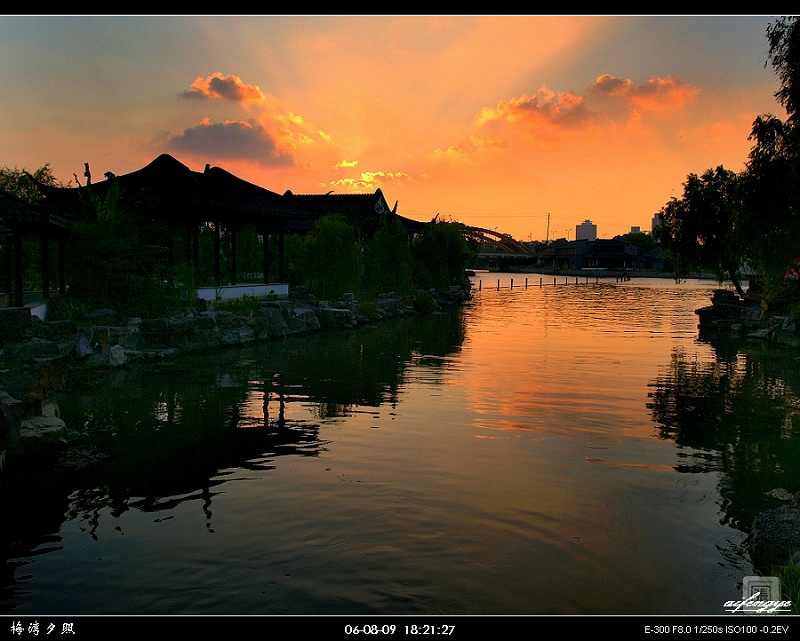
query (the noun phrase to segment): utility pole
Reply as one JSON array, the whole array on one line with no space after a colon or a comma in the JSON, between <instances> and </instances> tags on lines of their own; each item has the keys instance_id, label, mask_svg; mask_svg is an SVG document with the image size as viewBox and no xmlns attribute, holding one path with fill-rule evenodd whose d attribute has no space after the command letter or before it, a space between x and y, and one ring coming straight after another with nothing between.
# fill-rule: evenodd
<instances>
[{"instance_id":1,"label":"utility pole","mask_svg":"<svg viewBox=\"0 0 800 641\"><path fill-rule=\"evenodd\" d=\"M550 213L548 213L547 216L547 229L546 242L549 242L549 235L550 217Z\"/></svg>"}]
</instances>

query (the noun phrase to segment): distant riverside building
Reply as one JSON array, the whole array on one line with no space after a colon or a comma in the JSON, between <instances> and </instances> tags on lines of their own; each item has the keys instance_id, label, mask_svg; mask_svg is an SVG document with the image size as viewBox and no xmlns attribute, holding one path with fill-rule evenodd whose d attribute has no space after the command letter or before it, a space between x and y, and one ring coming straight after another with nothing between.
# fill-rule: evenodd
<instances>
[{"instance_id":1,"label":"distant riverside building","mask_svg":"<svg viewBox=\"0 0 800 641\"><path fill-rule=\"evenodd\" d=\"M661 225L661 214L655 214L652 219L651 226L651 232L654 232L657 227Z\"/></svg>"},{"instance_id":2,"label":"distant riverside building","mask_svg":"<svg viewBox=\"0 0 800 641\"><path fill-rule=\"evenodd\" d=\"M582 223L576 225L576 240L586 240L593 241L597 239L597 228L596 224L593 224L591 220L587 219Z\"/></svg>"},{"instance_id":3,"label":"distant riverside building","mask_svg":"<svg viewBox=\"0 0 800 641\"><path fill-rule=\"evenodd\" d=\"M630 233L635 234L641 233L641 229L640 226L632 226L631 229Z\"/></svg>"}]
</instances>

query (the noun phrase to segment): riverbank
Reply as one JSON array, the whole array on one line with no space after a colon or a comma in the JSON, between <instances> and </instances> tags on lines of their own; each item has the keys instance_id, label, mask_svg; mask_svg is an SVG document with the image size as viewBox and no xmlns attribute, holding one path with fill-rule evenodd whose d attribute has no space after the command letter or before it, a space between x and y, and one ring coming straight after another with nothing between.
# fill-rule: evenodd
<instances>
[{"instance_id":1,"label":"riverbank","mask_svg":"<svg viewBox=\"0 0 800 641\"><path fill-rule=\"evenodd\" d=\"M169 316L149 319L124 317L112 310L96 310L76 320L43 321L25 308L0 308L0 335L2 339L0 354L0 471L8 451L64 442L69 436L69 427L59 418L57 409L50 400L53 395L66 391L77 369L116 369L142 362L169 359L185 353L222 349L284 339L298 334L328 330L348 330L367 323L377 323L389 318L430 311L462 304L471 297L469 282L444 292L427 290L408 295L384 294L371 301L357 301L352 294L345 294L339 301L318 301L304 294L281 300L251 298L217 304L200 303L197 307L179 309Z\"/></svg>"}]
</instances>

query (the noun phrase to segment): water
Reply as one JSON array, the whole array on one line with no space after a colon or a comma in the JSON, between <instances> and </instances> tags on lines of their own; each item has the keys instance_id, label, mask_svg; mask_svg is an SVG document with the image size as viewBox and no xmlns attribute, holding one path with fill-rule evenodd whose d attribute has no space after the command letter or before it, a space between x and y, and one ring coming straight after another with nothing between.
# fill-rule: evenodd
<instances>
[{"instance_id":1,"label":"water","mask_svg":"<svg viewBox=\"0 0 800 641\"><path fill-rule=\"evenodd\" d=\"M698 338L695 309L709 304L714 282L649 280L552 283L552 278L509 274L478 274L474 300L461 311L389 321L350 332L319 333L247 348L182 357L168 363L85 375L55 400L68 426L83 433L73 471L58 475L35 469L13 475L3 495L1 614L723 614L725 601L740 599L742 577L753 573L743 544L755 513L781 504L766 493L773 488L800 489L797 380L793 354L740 344L714 344Z\"/></svg>"}]
</instances>

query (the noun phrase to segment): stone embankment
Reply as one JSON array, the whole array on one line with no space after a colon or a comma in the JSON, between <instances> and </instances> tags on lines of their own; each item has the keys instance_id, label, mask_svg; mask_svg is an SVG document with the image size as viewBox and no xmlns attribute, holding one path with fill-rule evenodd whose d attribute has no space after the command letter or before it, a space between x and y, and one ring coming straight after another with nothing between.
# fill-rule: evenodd
<instances>
[{"instance_id":1,"label":"stone embankment","mask_svg":"<svg viewBox=\"0 0 800 641\"><path fill-rule=\"evenodd\" d=\"M182 353L249 345L327 329L348 329L394 317L461 304L471 297L469 282L445 292L426 291L411 295L383 294L373 301L359 303L349 293L336 302L316 301L311 298L276 300L249 300L235 310L186 308L162 319L124 318L110 310L100 310L87 314L83 320L42 321L26 308L0 308L0 472L8 448L16 444L28 449L33 444L67 440L68 430L50 399L56 394L67 390L76 368L119 368L138 362L167 359Z\"/></svg>"},{"instance_id":2,"label":"stone embankment","mask_svg":"<svg viewBox=\"0 0 800 641\"><path fill-rule=\"evenodd\" d=\"M743 301L733 291L718 289L713 292L711 305L695 310L699 321L698 328L701 336L729 336L747 340L762 341L790 347L800 347L800 318L782 314L768 314L758 301Z\"/></svg>"},{"instance_id":3,"label":"stone embankment","mask_svg":"<svg viewBox=\"0 0 800 641\"><path fill-rule=\"evenodd\" d=\"M800 348L800 320L790 315L770 314L756 301L743 301L731 291L719 289L713 292L711 305L696 310L699 320L699 335L709 337L727 337L750 341L759 341L794 348ZM782 487L772 491L773 497L787 502L785 506L764 511L756 516L747 542L754 569L762 574L774 571L781 566L800 565L800 491L793 495Z\"/></svg>"}]
</instances>

